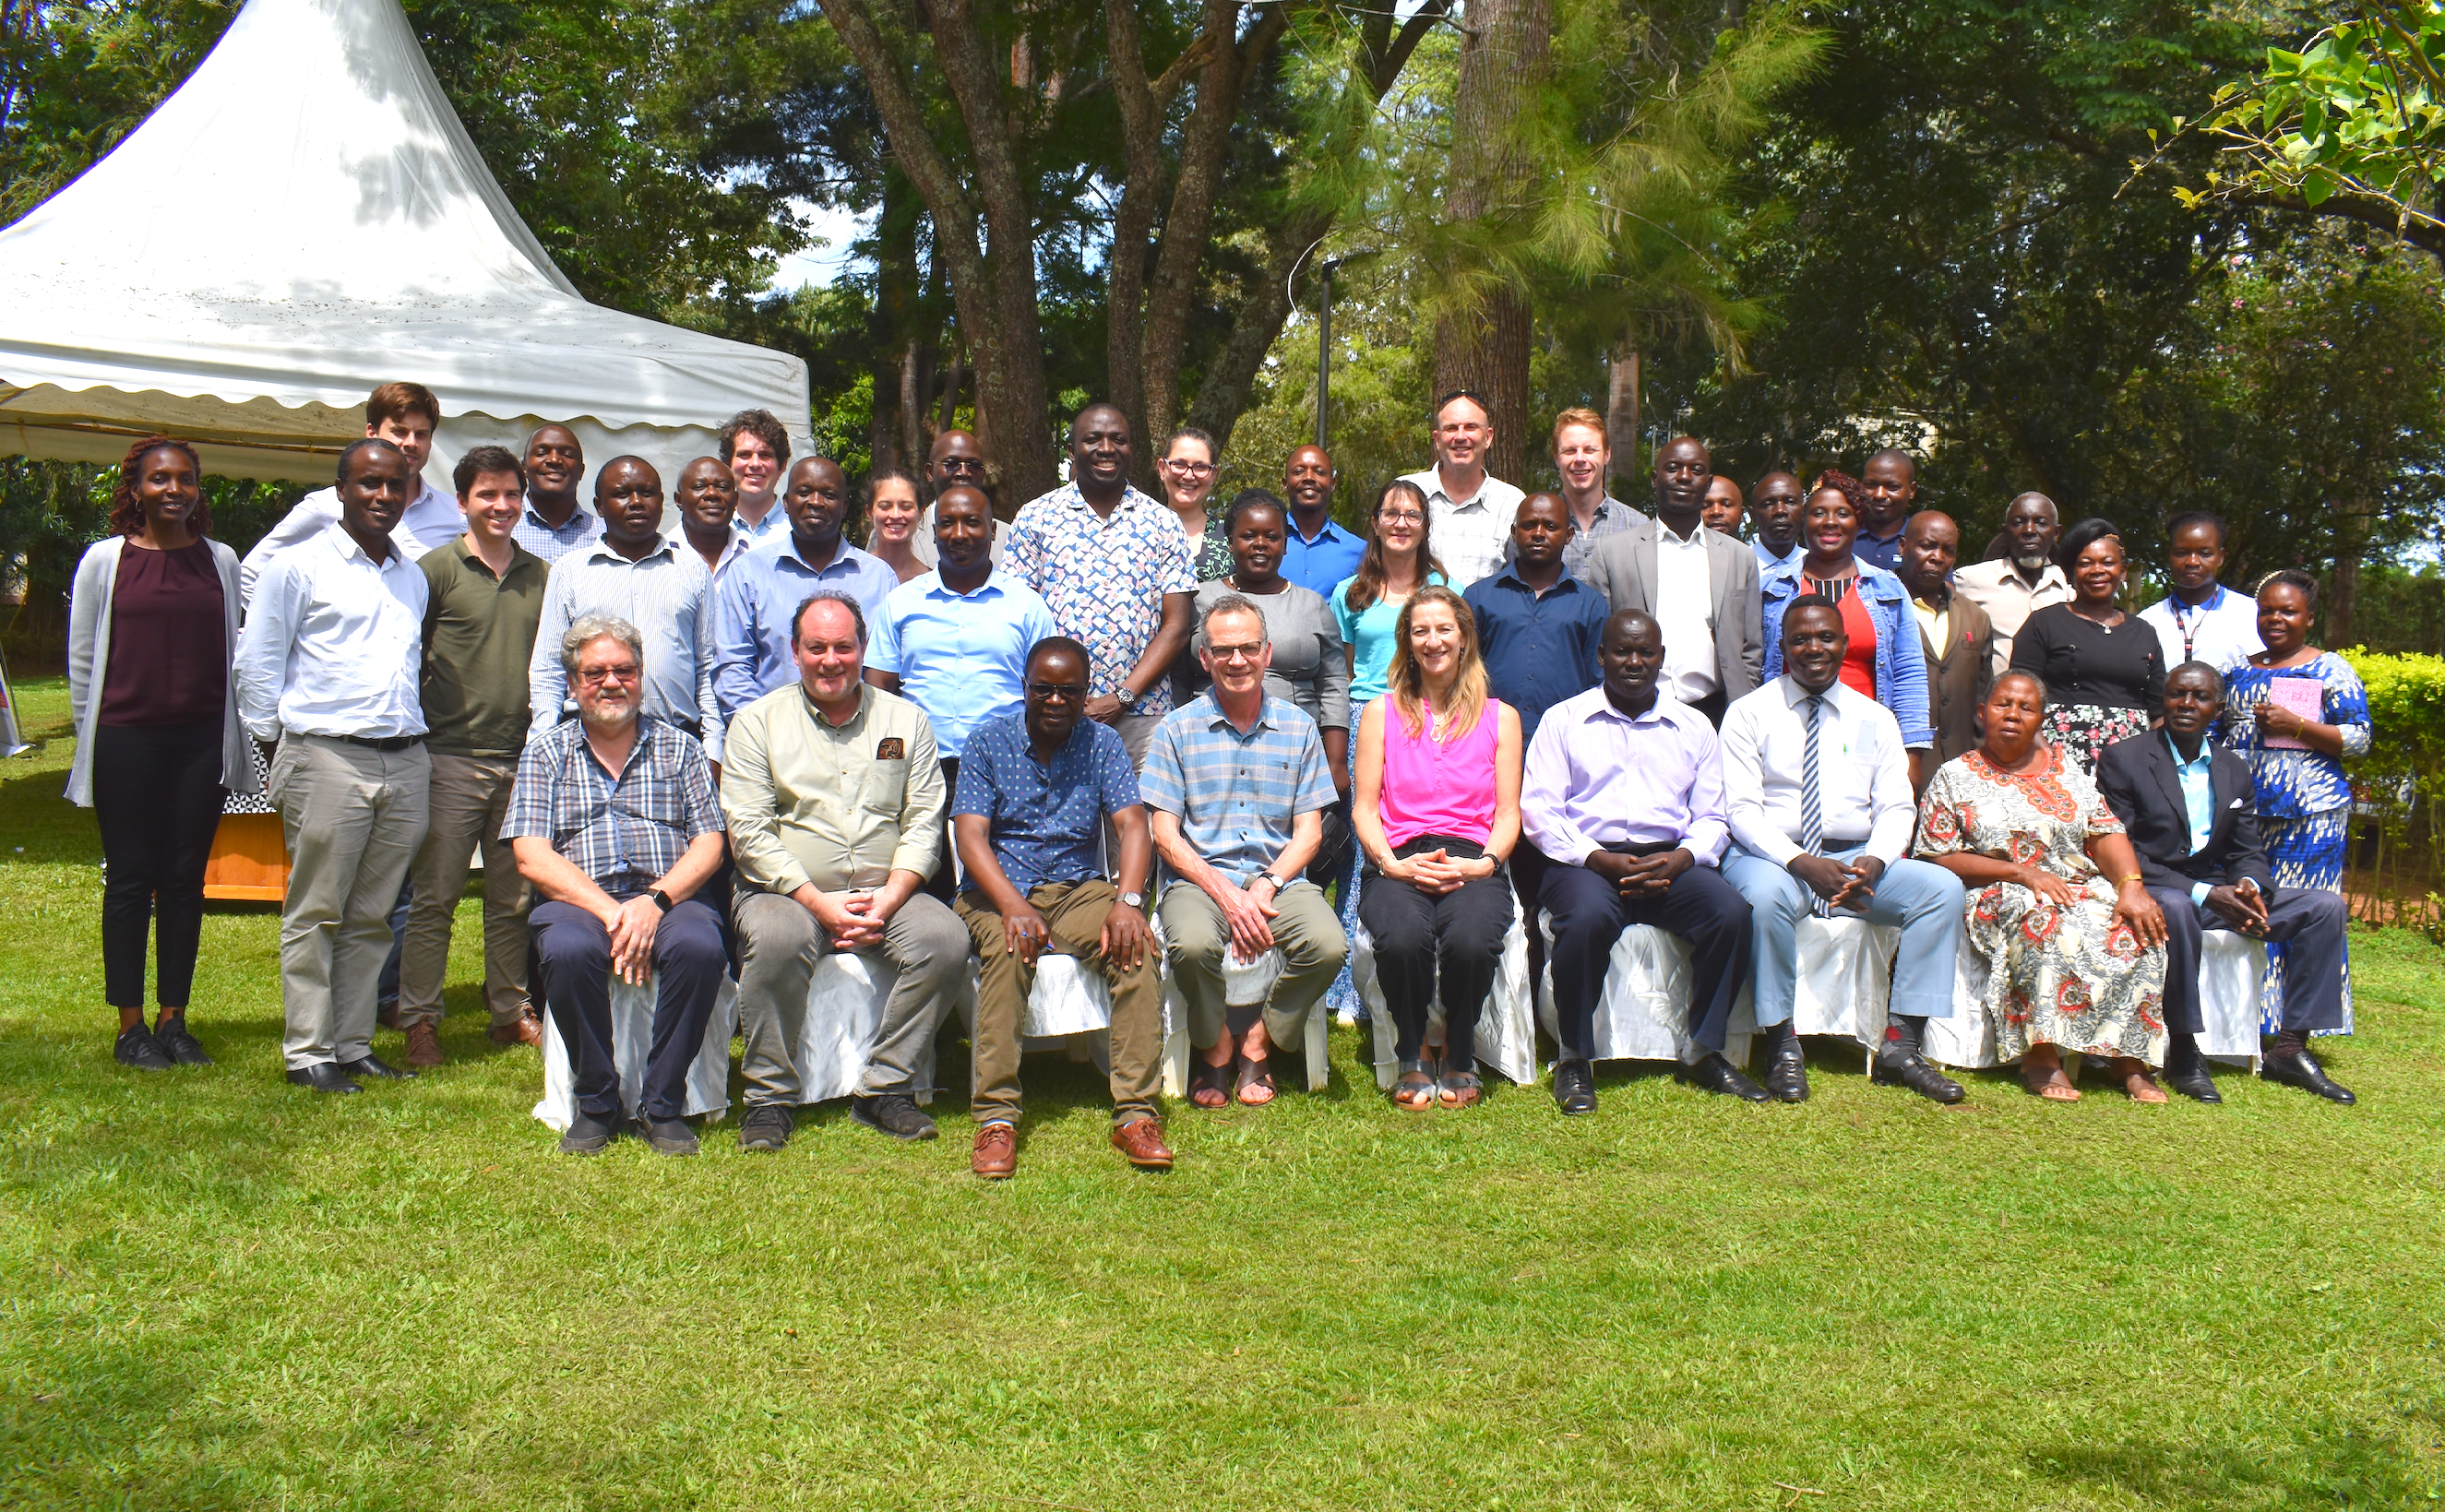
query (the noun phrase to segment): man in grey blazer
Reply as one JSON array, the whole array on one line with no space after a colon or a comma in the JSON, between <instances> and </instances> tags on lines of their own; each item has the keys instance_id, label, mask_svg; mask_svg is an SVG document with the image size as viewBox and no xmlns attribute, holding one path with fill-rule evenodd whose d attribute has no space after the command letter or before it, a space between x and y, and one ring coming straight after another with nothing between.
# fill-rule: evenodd
<instances>
[{"instance_id":1,"label":"man in grey blazer","mask_svg":"<svg viewBox=\"0 0 2445 1512\"><path fill-rule=\"evenodd\" d=\"M1763 658L1759 564L1750 546L1702 526L1701 513L1713 471L1706 445L1684 436L1658 451L1652 475L1656 514L1601 541L1590 558L1583 577L1604 594L1614 612L1633 608L1651 615L1663 626L1666 655L1663 681L1671 697L1699 710L1718 726L1728 704L1760 686Z\"/></svg>"}]
</instances>

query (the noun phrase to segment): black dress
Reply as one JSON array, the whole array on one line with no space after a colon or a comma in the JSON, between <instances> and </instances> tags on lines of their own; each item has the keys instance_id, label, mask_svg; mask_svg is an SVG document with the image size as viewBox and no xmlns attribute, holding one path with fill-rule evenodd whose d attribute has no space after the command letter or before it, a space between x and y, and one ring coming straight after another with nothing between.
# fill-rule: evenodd
<instances>
[{"instance_id":1,"label":"black dress","mask_svg":"<svg viewBox=\"0 0 2445 1512\"><path fill-rule=\"evenodd\" d=\"M2039 675L2045 683L2048 705L2041 724L2040 738L2062 748L2083 774L2093 776L2098 757L2108 744L2147 732L2161 702L2166 674L2162 647L2154 627L2131 613L2110 628L2081 616L2064 604L2037 609L2014 637L2011 669Z\"/></svg>"}]
</instances>

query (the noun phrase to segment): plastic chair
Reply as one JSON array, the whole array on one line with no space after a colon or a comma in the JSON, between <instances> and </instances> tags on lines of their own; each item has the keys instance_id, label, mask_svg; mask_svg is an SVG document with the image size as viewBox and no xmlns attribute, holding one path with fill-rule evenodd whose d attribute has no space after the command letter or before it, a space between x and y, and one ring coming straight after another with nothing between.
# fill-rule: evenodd
<instances>
[{"instance_id":1,"label":"plastic chair","mask_svg":"<svg viewBox=\"0 0 2445 1512\"><path fill-rule=\"evenodd\" d=\"M1680 1060L1689 1042L1687 1024L1691 989L1689 949L1677 937L1652 926L1634 924L1625 928L1611 953L1604 986L1593 1018L1594 1059ZM1734 1066L1747 1063L1755 1024L1749 994L1745 987L1735 1004L1724 1055ZM1555 1005L1549 955L1548 968L1539 986L1539 1017L1548 1035L1559 1045L1558 1016ZM1546 930L1550 949L1552 931L1548 920Z\"/></svg>"}]
</instances>

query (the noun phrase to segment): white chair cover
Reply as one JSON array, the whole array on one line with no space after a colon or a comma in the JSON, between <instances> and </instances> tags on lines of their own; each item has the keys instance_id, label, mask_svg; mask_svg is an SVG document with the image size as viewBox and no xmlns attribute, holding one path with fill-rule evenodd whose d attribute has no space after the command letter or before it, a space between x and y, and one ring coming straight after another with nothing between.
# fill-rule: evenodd
<instances>
[{"instance_id":1,"label":"white chair cover","mask_svg":"<svg viewBox=\"0 0 2445 1512\"><path fill-rule=\"evenodd\" d=\"M1633 924L1624 929L1612 953L1603 990L1593 1019L1595 1059L1680 1060L1687 1041L1687 1017L1691 988L1689 948L1675 936L1652 926ZM1736 1000L1724 1055L1733 1065L1746 1064L1756 1023L1746 990ZM1539 990L1539 1017L1547 1034L1559 1043L1549 957L1548 967ZM1546 929L1550 948L1551 925L1547 920Z\"/></svg>"},{"instance_id":2,"label":"white chair cover","mask_svg":"<svg viewBox=\"0 0 2445 1512\"><path fill-rule=\"evenodd\" d=\"M2218 929L2203 932L2200 975L2201 1006L2204 1028L2199 1048L2208 1056L2255 1065L2260 1055L2258 996L2268 961L2265 944L2234 931ZM1930 1062L1950 1067L1983 1069L1998 1065L1995 1029L1985 1009L1988 965L1965 935L1956 961L1956 1010L1952 1019L1929 1019L1923 1052Z\"/></svg>"},{"instance_id":3,"label":"white chair cover","mask_svg":"<svg viewBox=\"0 0 2445 1512\"><path fill-rule=\"evenodd\" d=\"M1874 924L1857 917L1810 918L1800 919L1795 931L1796 971L1793 1026L1799 1036L1844 1036L1872 1050L1882 1042L1890 996L1890 965L1898 944L1899 928ZM1737 1019L1754 1024L1754 976L1742 986L1734 1011Z\"/></svg>"},{"instance_id":4,"label":"white chair cover","mask_svg":"<svg viewBox=\"0 0 2445 1512\"><path fill-rule=\"evenodd\" d=\"M1526 929L1516 910L1493 982L1477 1026L1475 1054L1478 1060L1492 1067L1517 1085L1528 1085L1539 1079L1533 999L1529 989ZM1389 1091L1398 1076L1395 1029L1384 997L1371 937L1362 924L1352 939L1351 969L1353 984L1367 1004L1372 1028L1374 1072L1379 1089ZM1441 1026L1443 1015L1439 998L1430 1009L1429 1027Z\"/></svg>"},{"instance_id":5,"label":"white chair cover","mask_svg":"<svg viewBox=\"0 0 2445 1512\"><path fill-rule=\"evenodd\" d=\"M610 1003L614 1053L623 1109L631 1119L639 1113L644 1071L650 1052L656 989L650 980L642 985L624 982L613 976ZM736 984L726 976L720 985L700 1048L687 1073L684 1114L720 1116L728 1108L729 1048L737 1024ZM577 1111L571 1060L551 1015L543 1014L544 1094L532 1114L556 1131L566 1132Z\"/></svg>"}]
</instances>

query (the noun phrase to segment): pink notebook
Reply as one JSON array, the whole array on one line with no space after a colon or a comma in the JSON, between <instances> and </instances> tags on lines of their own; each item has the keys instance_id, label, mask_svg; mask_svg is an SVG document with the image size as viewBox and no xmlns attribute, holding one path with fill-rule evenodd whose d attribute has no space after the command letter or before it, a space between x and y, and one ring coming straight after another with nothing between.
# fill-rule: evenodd
<instances>
[{"instance_id":1,"label":"pink notebook","mask_svg":"<svg viewBox=\"0 0 2445 1512\"><path fill-rule=\"evenodd\" d=\"M2276 677L2268 682L2268 701L2313 722L2323 722L2323 701L2324 690L2323 680L2315 677ZM2305 741L2291 736L2268 736L2262 745L2268 749L2309 749Z\"/></svg>"}]
</instances>

